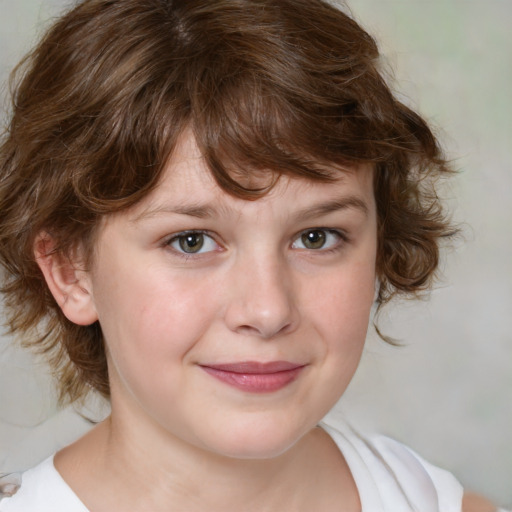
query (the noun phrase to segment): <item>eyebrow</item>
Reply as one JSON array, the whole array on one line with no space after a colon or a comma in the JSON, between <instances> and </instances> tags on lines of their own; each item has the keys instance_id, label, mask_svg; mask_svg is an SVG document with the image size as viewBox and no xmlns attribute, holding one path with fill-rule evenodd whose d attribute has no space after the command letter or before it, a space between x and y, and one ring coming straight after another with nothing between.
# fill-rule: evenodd
<instances>
[{"instance_id":1,"label":"eyebrow","mask_svg":"<svg viewBox=\"0 0 512 512\"><path fill-rule=\"evenodd\" d=\"M369 212L368 206L364 200L356 196L348 196L342 198L331 200L307 207L298 211L295 215L298 220L301 221L316 217L320 217L336 211L343 210L352 209L360 211L366 216L368 216Z\"/></svg>"},{"instance_id":2,"label":"eyebrow","mask_svg":"<svg viewBox=\"0 0 512 512\"><path fill-rule=\"evenodd\" d=\"M174 205L158 205L152 208L147 209L142 212L133 219L132 222L136 223L142 220L162 214L184 215L199 218L201 219L214 217L218 209L208 204L176 204Z\"/></svg>"},{"instance_id":3,"label":"eyebrow","mask_svg":"<svg viewBox=\"0 0 512 512\"><path fill-rule=\"evenodd\" d=\"M218 216L222 213L230 213L231 210L222 206L215 206L211 204L185 204L165 205L160 205L144 210L131 221L135 223L161 214L182 215L203 219ZM357 210L367 216L369 212L368 206L364 200L356 196L347 196L312 205L302 209L295 213L294 216L298 221L304 221L310 218L320 217L336 211L351 209Z\"/></svg>"}]
</instances>

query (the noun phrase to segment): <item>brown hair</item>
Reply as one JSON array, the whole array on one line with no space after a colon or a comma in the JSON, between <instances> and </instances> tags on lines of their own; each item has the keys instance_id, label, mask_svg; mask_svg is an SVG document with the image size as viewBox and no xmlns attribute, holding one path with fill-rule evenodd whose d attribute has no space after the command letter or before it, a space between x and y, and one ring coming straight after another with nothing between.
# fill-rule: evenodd
<instances>
[{"instance_id":1,"label":"brown hair","mask_svg":"<svg viewBox=\"0 0 512 512\"><path fill-rule=\"evenodd\" d=\"M256 200L272 186L251 189L245 177L267 170L272 183L282 173L325 182L333 177L332 164L371 162L375 167L375 187L379 227L377 274L380 281L378 303L384 303L397 293L415 293L428 287L438 264L439 240L450 232L432 184L448 170L430 128L419 116L394 98L379 71L378 50L374 40L350 17L321 0L86 0L58 20L18 69L21 79L13 95L13 115L0 150L0 263L6 268L3 288L10 332L24 334L24 343L47 353L60 380L61 401L73 401L85 395L90 386L108 397L109 386L101 326L77 326L66 319L50 293L32 254L36 235L48 231L64 254L81 243L91 251L100 217L136 204L155 186L181 132L190 127L215 179L229 194Z\"/></svg>"}]
</instances>

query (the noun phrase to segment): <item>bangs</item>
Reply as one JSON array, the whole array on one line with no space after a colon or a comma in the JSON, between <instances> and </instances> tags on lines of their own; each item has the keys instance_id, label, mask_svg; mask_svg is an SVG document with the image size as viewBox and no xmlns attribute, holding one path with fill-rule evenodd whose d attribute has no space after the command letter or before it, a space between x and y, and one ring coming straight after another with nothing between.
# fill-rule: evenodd
<instances>
[{"instance_id":1,"label":"bangs","mask_svg":"<svg viewBox=\"0 0 512 512\"><path fill-rule=\"evenodd\" d=\"M215 97L208 99L206 94L194 94L194 107L192 115L192 131L206 163L219 185L230 193L243 198L257 198L269 191L281 174L314 180L327 181L334 176L333 161L312 141L307 128L315 119L306 112L300 112L266 85L256 81L247 86L248 80L243 78L243 87L235 81L220 86ZM208 104L202 104L203 97Z\"/></svg>"}]
</instances>

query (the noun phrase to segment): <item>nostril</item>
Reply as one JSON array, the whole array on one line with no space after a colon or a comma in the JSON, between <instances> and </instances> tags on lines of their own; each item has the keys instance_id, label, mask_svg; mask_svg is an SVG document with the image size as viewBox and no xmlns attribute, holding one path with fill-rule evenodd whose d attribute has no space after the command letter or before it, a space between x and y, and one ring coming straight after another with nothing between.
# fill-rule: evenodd
<instances>
[{"instance_id":1,"label":"nostril","mask_svg":"<svg viewBox=\"0 0 512 512\"><path fill-rule=\"evenodd\" d=\"M252 327L249 325L242 325L238 327L237 332L241 334L252 335L260 334L256 328Z\"/></svg>"},{"instance_id":2,"label":"nostril","mask_svg":"<svg viewBox=\"0 0 512 512\"><path fill-rule=\"evenodd\" d=\"M279 328L275 328L269 325L261 325L257 327L249 325L241 325L235 330L240 334L251 336L256 336L260 337L264 339L271 339L277 336L285 334L291 331L293 327L292 323L287 323Z\"/></svg>"}]
</instances>

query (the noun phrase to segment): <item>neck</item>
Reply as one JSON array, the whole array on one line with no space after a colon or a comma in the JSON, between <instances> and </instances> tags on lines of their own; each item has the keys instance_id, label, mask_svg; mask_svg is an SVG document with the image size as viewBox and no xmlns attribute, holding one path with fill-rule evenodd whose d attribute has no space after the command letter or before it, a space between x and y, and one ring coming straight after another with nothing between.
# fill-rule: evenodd
<instances>
[{"instance_id":1,"label":"neck","mask_svg":"<svg viewBox=\"0 0 512 512\"><path fill-rule=\"evenodd\" d=\"M89 509L95 512L106 510L145 509L154 511L169 510L169 503L176 510L221 512L240 510L247 512L283 510L332 510L358 510L359 503L357 491L345 461L328 435L321 428L314 428L283 454L267 459L238 459L219 455L176 439L168 433L153 429L150 435L140 433L140 423L130 428L130 423L117 421L114 415L75 444L59 453L54 464Z\"/></svg>"},{"instance_id":2,"label":"neck","mask_svg":"<svg viewBox=\"0 0 512 512\"><path fill-rule=\"evenodd\" d=\"M176 510L207 510L211 511L242 510L249 512L255 510L296 510L288 503L290 496L297 498L296 489L298 480L303 480L305 465L299 464L301 460L314 459L313 448L317 443L318 432L313 431L284 453L276 457L261 459L240 459L223 456L176 439L166 432L161 436L154 436L150 444L146 438L142 446L135 444L130 431L119 432L112 421L111 442L112 449L118 456L108 458L118 468L112 468L116 474L123 468L130 468L131 481L130 488L137 488L136 484L148 479L145 495L152 495L155 503L154 510L157 503L180 503L182 507L176 506ZM267 505L262 508L263 500Z\"/></svg>"}]
</instances>

